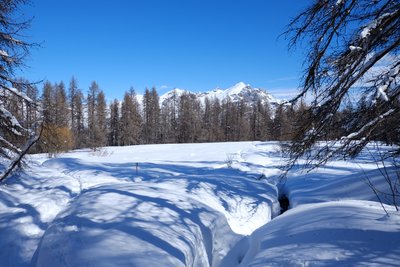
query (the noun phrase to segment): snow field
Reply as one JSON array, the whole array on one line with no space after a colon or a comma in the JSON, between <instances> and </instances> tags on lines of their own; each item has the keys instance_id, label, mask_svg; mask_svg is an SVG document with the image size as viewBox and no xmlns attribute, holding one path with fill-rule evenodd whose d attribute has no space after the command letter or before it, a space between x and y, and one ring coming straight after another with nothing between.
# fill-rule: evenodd
<instances>
[{"instance_id":1,"label":"snow field","mask_svg":"<svg viewBox=\"0 0 400 267\"><path fill-rule=\"evenodd\" d=\"M274 178L280 173L278 167L284 162L278 144L273 142L239 142L233 143L150 145L126 147L109 147L96 152L84 150L63 154L53 160L41 155L33 155L31 168L22 173L14 175L0 186L0 266L249 266L396 266L400 260L400 217L391 204L390 198L383 199L390 216L386 215L372 191L365 183L366 176L383 192L389 190L373 160L377 152L372 146L356 160L332 162L325 167L308 173L302 172L300 166L291 172L285 184L279 186ZM288 195L291 209L278 217L280 209L277 199L279 193ZM388 172L393 178L397 170L389 167Z\"/></svg>"},{"instance_id":2,"label":"snow field","mask_svg":"<svg viewBox=\"0 0 400 267\"><path fill-rule=\"evenodd\" d=\"M178 145L154 145L116 148L106 148L101 154L87 151L77 151L61 155L54 159L46 159L44 155L33 155L32 160L38 164L31 168L27 173L9 180L7 186L15 189L13 194L18 195L23 191L24 197L16 202L29 203L37 212L29 216L44 224L27 255L15 255L21 262L14 266L79 266L84 265L113 266L218 266L237 242L270 220L279 210L276 187L257 180L254 174L226 167L226 153L235 154L239 151L253 149L255 144L249 142L239 143L229 143ZM19 239L0 243L4 253L1 257L8 258L9 263L16 261L6 255L11 242L17 254L24 245ZM15 222L10 219L3 229L5 235ZM25 189L20 188L21 180L29 182ZM28 231L19 231L18 236L28 236ZM10 217L15 215L8 207L4 207ZM36 196L38 189L45 197ZM48 217L44 222L42 216Z\"/></svg>"}]
</instances>

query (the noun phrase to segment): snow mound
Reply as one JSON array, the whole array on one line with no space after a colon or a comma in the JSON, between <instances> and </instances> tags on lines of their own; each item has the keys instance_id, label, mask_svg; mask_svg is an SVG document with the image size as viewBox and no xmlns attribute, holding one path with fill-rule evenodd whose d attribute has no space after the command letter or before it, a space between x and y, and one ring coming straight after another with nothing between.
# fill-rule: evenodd
<instances>
[{"instance_id":1,"label":"snow mound","mask_svg":"<svg viewBox=\"0 0 400 267\"><path fill-rule=\"evenodd\" d=\"M248 253L244 258L241 266L265 266L267 262L269 266L397 266L400 261L400 216L392 206L385 206L391 214L390 218L386 215L379 203L367 201L359 201L349 200L303 205L285 213L259 229L252 236Z\"/></svg>"},{"instance_id":2,"label":"snow mound","mask_svg":"<svg viewBox=\"0 0 400 267\"><path fill-rule=\"evenodd\" d=\"M215 266L230 248L230 244L235 244L241 236L232 234L224 216L220 213L209 209L206 205L193 199L189 199L178 192L159 188L151 190L146 186L133 184L121 185L110 184L92 188L84 191L74 203L54 221L46 232L37 253L37 266L189 266Z\"/></svg>"}]
</instances>

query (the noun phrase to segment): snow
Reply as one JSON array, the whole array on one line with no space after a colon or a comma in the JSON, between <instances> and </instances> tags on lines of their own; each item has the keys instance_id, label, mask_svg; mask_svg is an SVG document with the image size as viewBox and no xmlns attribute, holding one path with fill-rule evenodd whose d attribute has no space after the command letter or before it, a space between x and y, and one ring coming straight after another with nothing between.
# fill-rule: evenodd
<instances>
[{"instance_id":1,"label":"snow","mask_svg":"<svg viewBox=\"0 0 400 267\"><path fill-rule=\"evenodd\" d=\"M349 201L335 201L305 205L289 211L258 230L254 233L249 254L244 258L242 266L265 266L266 262L270 266L397 266L400 261L399 251L400 229L400 216L391 208L392 217L387 217L379 204L375 202L347 200Z\"/></svg>"},{"instance_id":2,"label":"snow","mask_svg":"<svg viewBox=\"0 0 400 267\"><path fill-rule=\"evenodd\" d=\"M162 95L159 100L161 105L166 99L172 98L174 94L175 94L177 98L178 98L184 94L185 93L189 93L189 91L182 89L176 88Z\"/></svg>"},{"instance_id":3,"label":"snow","mask_svg":"<svg viewBox=\"0 0 400 267\"><path fill-rule=\"evenodd\" d=\"M337 0L336 4L335 5L337 6L343 4L344 0Z\"/></svg>"},{"instance_id":4,"label":"snow","mask_svg":"<svg viewBox=\"0 0 400 267\"><path fill-rule=\"evenodd\" d=\"M383 14L379 17L371 22L366 26L363 29L360 34L361 39L367 38L371 34L371 30L373 30L377 28L384 18L394 15L397 11L395 11L391 13L387 13Z\"/></svg>"},{"instance_id":5,"label":"snow","mask_svg":"<svg viewBox=\"0 0 400 267\"><path fill-rule=\"evenodd\" d=\"M8 53L5 51L0 49L0 56L5 57L9 57Z\"/></svg>"},{"instance_id":6,"label":"snow","mask_svg":"<svg viewBox=\"0 0 400 267\"><path fill-rule=\"evenodd\" d=\"M250 85L243 82L239 82L233 86L228 88L224 90L220 89L216 89L212 91L203 93L198 96L201 102L204 103L206 97L210 98L208 99L216 98L221 102L225 100L229 97L231 101L238 101L242 99L248 100L250 102L256 102L257 100L261 100L263 104L267 103L271 105L276 105L282 103L277 99L269 94L263 89L258 88L254 88Z\"/></svg>"},{"instance_id":7,"label":"snow","mask_svg":"<svg viewBox=\"0 0 400 267\"><path fill-rule=\"evenodd\" d=\"M243 83L245 82L240 82L231 87L227 89L226 90L226 94L229 95L234 94L238 94L244 89L246 89L244 88L251 86L248 84Z\"/></svg>"},{"instance_id":8,"label":"snow","mask_svg":"<svg viewBox=\"0 0 400 267\"><path fill-rule=\"evenodd\" d=\"M369 122L365 124L364 125L363 127L356 132L350 133L349 135L341 137L341 141L347 141L352 139L356 139L363 133L364 133L379 122L379 121L392 114L392 113L396 111L393 109L391 109L386 112L373 119Z\"/></svg>"},{"instance_id":9,"label":"snow","mask_svg":"<svg viewBox=\"0 0 400 267\"><path fill-rule=\"evenodd\" d=\"M362 48L358 46L356 46L350 45L349 48L351 51L358 51L362 50Z\"/></svg>"},{"instance_id":10,"label":"snow","mask_svg":"<svg viewBox=\"0 0 400 267\"><path fill-rule=\"evenodd\" d=\"M377 87L377 97L375 98L380 98L385 101L389 101L388 97L386 93L387 89L388 89L388 85L386 84L382 85L381 85Z\"/></svg>"},{"instance_id":11,"label":"snow","mask_svg":"<svg viewBox=\"0 0 400 267\"><path fill-rule=\"evenodd\" d=\"M16 118L1 104L0 105L0 116L2 119L1 121L3 125L10 129L15 135L21 136L23 134L17 130L20 129L24 129L20 124ZM10 125L8 125L4 123L8 123Z\"/></svg>"},{"instance_id":12,"label":"snow","mask_svg":"<svg viewBox=\"0 0 400 267\"><path fill-rule=\"evenodd\" d=\"M22 92L17 89L13 87L9 87L2 85L2 87L12 93L21 98L30 103L34 103L34 101L23 92Z\"/></svg>"},{"instance_id":13,"label":"snow","mask_svg":"<svg viewBox=\"0 0 400 267\"><path fill-rule=\"evenodd\" d=\"M362 30L360 35L362 39L363 39L369 36L370 35L371 27L375 26L373 25L375 24L362 28L364 29Z\"/></svg>"},{"instance_id":14,"label":"snow","mask_svg":"<svg viewBox=\"0 0 400 267\"><path fill-rule=\"evenodd\" d=\"M312 266L397 265L400 259L400 218L389 199L383 200L390 216L386 216L372 191L365 183L366 176L383 192L388 190L372 158L379 152L372 145L354 161L335 161L324 167L305 174L300 168L292 170L285 184L278 184L279 166L285 162L277 142L236 142L228 143L149 145L104 148L102 153L80 150L62 154L57 158L49 159L44 155L31 155L31 168L9 178L0 188L0 266L236 266ZM291 209L279 217L279 194L286 194L290 200ZM397 170L391 167L387 172L394 175Z\"/></svg>"},{"instance_id":15,"label":"snow","mask_svg":"<svg viewBox=\"0 0 400 267\"><path fill-rule=\"evenodd\" d=\"M171 101L174 91L179 98L183 93L190 93L196 95L197 99L203 104L205 103L205 98L213 99L216 98L221 102L225 100L229 97L231 101L235 102L243 99L247 102L256 102L257 100L261 100L263 104L267 103L271 106L272 105L277 105L281 103L281 101L277 99L263 89L259 88L254 88L250 85L243 82L239 82L233 86L226 89L217 88L211 91L199 93L195 93L188 90L176 88L164 94L160 98L160 106L165 102Z\"/></svg>"}]
</instances>

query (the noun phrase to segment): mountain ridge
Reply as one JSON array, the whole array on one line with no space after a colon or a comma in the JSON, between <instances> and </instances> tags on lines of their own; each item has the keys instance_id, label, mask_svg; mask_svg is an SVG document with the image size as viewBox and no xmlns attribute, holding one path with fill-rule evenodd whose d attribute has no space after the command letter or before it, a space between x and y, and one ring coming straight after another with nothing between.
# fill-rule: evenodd
<instances>
[{"instance_id":1,"label":"mountain ridge","mask_svg":"<svg viewBox=\"0 0 400 267\"><path fill-rule=\"evenodd\" d=\"M216 98L221 102L225 100L229 97L232 102L238 102L243 100L247 103L254 103L260 100L263 104L267 104L271 107L274 107L282 103L282 101L276 98L262 88L253 87L249 84L243 82L239 82L234 85L226 89L216 88L212 90L205 92L200 92L196 93L185 89L175 88L167 92L160 96L160 104L162 105L170 101L174 97L180 97L182 94L187 93L195 95L197 99L199 99L202 104L205 100L207 98L211 99Z\"/></svg>"}]
</instances>

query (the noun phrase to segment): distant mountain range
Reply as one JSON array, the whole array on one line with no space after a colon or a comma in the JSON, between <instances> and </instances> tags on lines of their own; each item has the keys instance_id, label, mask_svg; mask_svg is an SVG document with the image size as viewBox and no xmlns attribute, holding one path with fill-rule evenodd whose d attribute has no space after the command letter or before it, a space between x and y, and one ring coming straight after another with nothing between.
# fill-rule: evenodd
<instances>
[{"instance_id":1,"label":"distant mountain range","mask_svg":"<svg viewBox=\"0 0 400 267\"><path fill-rule=\"evenodd\" d=\"M221 102L225 100L229 97L232 102L237 102L243 100L247 103L253 103L259 100L264 104L269 104L271 108L279 105L282 101L272 96L271 94L267 93L265 89L255 88L248 84L240 82L225 90L218 88L211 91L206 92L196 93L186 90L176 88L160 96L160 102L161 106L164 102L172 101L170 100L175 96L180 96L185 93L189 93L194 94L203 104L207 96L210 100L217 97Z\"/></svg>"}]
</instances>

